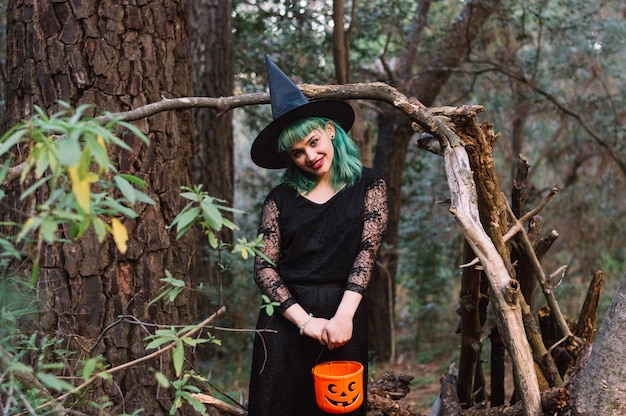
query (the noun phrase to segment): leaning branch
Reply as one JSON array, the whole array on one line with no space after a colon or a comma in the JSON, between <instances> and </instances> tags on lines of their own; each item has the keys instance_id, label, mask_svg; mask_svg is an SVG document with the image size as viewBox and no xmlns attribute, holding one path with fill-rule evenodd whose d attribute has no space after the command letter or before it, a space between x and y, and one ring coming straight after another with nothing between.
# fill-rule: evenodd
<instances>
[{"instance_id":1,"label":"leaning branch","mask_svg":"<svg viewBox=\"0 0 626 416\"><path fill-rule=\"evenodd\" d=\"M563 336L568 338L574 336L561 311L549 281L535 253L531 242L524 228L519 221L514 215L509 205L507 203L507 210L512 222L514 223L514 227L518 229L521 236L521 243L529 258L536 274L544 295L560 329Z\"/></svg>"}]
</instances>

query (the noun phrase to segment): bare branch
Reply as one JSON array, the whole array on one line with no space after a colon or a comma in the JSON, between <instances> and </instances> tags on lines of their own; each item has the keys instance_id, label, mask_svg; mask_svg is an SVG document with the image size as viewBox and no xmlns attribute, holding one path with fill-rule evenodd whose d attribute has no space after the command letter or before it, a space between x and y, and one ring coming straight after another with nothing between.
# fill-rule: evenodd
<instances>
[{"instance_id":1,"label":"bare branch","mask_svg":"<svg viewBox=\"0 0 626 416\"><path fill-rule=\"evenodd\" d=\"M64 394L51 401L49 401L39 406L38 409L41 409L51 405L55 402L65 400L65 399L83 389L102 377L103 374L112 374L119 371L133 366L145 361L158 357L171 350L178 344L174 341L161 349L145 356L109 369L96 374L80 385L76 387L71 391ZM225 313L226 308L222 306L219 310L187 332L180 338L191 338L199 331L224 313Z\"/></svg>"}]
</instances>

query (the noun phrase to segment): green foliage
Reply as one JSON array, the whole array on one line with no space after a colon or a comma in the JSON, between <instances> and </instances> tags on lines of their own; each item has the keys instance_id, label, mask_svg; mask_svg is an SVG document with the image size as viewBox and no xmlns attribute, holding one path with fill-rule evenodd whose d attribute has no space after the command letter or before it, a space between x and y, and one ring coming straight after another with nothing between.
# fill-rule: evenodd
<instances>
[{"instance_id":1,"label":"green foliage","mask_svg":"<svg viewBox=\"0 0 626 416\"><path fill-rule=\"evenodd\" d=\"M271 301L269 297L265 295L262 295L263 304L260 309L265 309L268 316L272 316L274 313L274 309L279 306L280 306L280 303Z\"/></svg>"},{"instance_id":2,"label":"green foliage","mask_svg":"<svg viewBox=\"0 0 626 416\"><path fill-rule=\"evenodd\" d=\"M132 124L112 118L103 125L83 115L89 107L84 105L72 110L67 104L61 103L67 108L49 117L41 108L36 107L36 115L12 127L0 139L0 158L7 161L0 175L5 179L8 172L7 167L11 165L11 151L17 147L29 149L27 155L21 165L20 182L28 187L19 195L22 201L32 198L46 190L44 198L36 197L36 206L28 219L22 224L14 224L20 228L14 240L3 237L0 243L8 253L16 257L20 251L14 245L25 244L34 248L31 281L36 282L38 275L39 251L42 243L51 243L59 241L59 228L68 228L71 238L80 238L92 225L100 243L110 233L121 253L126 251L127 231L116 216L137 217L133 207L137 203L154 204L153 200L138 188L145 188L145 182L132 175L119 173L108 157L107 146L131 150L116 134L117 129L125 129L147 142L147 137Z\"/></svg>"},{"instance_id":3,"label":"green foliage","mask_svg":"<svg viewBox=\"0 0 626 416\"><path fill-rule=\"evenodd\" d=\"M17 146L28 149L27 156L22 163L21 182L28 186L21 199L35 197L45 186L47 199L38 198L34 215L23 224L5 224L19 228L16 236L1 235L0 243L3 249L0 258L2 270L8 271L13 261L25 259L33 262L32 282L38 277L39 248L42 242L53 244L62 241L58 229L64 227L71 230L71 238L80 238L92 224L100 242L109 232L120 250L124 252L128 233L116 216L137 217L132 207L138 203L154 203L149 197L136 187L143 188L148 185L133 175L119 174L108 157L108 146L131 150L116 134L118 128L126 129L146 140L145 136L131 125L114 118L102 125L84 116L85 106L48 116L39 108L36 116L10 129L0 140L0 156L9 161L0 168L0 179L5 180L9 173L11 150ZM19 331L20 320L37 309L23 306L20 302L31 302L35 297L13 297L19 291L31 291L33 287L18 279L9 279L0 296L1 315L0 336L9 349L0 351L7 364L0 386L0 396L8 399L6 408L20 412L21 406L49 408L52 403L50 394L73 392L80 379L86 387L95 379L112 380L102 357L72 358L77 368L71 369L67 365L71 352L59 349L60 340L41 337L34 333L30 337ZM161 373L154 374L159 383L173 388L174 402L171 411L173 415L186 402L197 411L206 414L205 406L191 395L200 391L196 385L202 378L184 369L186 347L196 348L202 344L221 345L221 341L205 331L203 336L189 337L189 331L197 329L194 324L181 328L159 328L146 339L146 349L160 349L166 344L170 346L176 379L170 381ZM213 249L222 250L230 246L219 241L216 237L222 228L237 229L236 225L222 214L236 211L211 197L199 187L183 189L182 197L191 201L175 218L169 229L176 227L178 239L195 224L200 225ZM165 299L167 303L173 302L186 288L184 282L165 270L161 291L150 304ZM262 243L260 236L251 241L240 237L231 251L246 259L251 254L257 254ZM41 384L32 388L21 388L19 374L31 376ZM87 405L100 409L112 405L106 398ZM25 357L40 356L34 363L24 362ZM73 377L68 379L58 374L73 372ZM30 252L23 249L34 244L36 249ZM14 277L9 273L2 273L3 277ZM110 217L110 226L104 219Z\"/></svg>"}]
</instances>

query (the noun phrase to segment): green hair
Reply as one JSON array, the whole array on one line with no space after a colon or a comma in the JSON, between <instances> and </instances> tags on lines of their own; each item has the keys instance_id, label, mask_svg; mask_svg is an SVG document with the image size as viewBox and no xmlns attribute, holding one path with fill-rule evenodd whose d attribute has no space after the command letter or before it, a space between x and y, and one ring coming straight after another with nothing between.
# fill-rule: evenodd
<instances>
[{"instance_id":1,"label":"green hair","mask_svg":"<svg viewBox=\"0 0 626 416\"><path fill-rule=\"evenodd\" d=\"M278 139L278 148L279 152L285 152L292 148L296 143L317 129L324 129L329 121L335 127L335 136L332 142L334 150L333 162L331 168L331 186L337 191L344 185L349 186L353 185L361 178L362 165L358 148L355 143L339 125L329 118L311 117L298 120L287 127L282 131ZM289 159L288 165L283 175L282 180L299 191L307 193L313 190L317 183L317 175L304 171L297 167L293 161Z\"/></svg>"}]
</instances>

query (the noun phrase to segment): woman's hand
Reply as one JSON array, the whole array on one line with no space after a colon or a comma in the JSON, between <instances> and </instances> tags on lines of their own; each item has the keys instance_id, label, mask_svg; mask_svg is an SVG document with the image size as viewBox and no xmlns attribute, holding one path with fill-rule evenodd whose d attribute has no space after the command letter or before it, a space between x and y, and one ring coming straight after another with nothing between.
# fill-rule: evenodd
<instances>
[{"instance_id":1,"label":"woman's hand","mask_svg":"<svg viewBox=\"0 0 626 416\"><path fill-rule=\"evenodd\" d=\"M303 335L313 338L319 341L321 345L326 345L326 341L323 336L325 327L328 325L329 320L322 318L318 318L312 317L309 322L305 326L303 331Z\"/></svg>"},{"instance_id":2,"label":"woman's hand","mask_svg":"<svg viewBox=\"0 0 626 416\"><path fill-rule=\"evenodd\" d=\"M352 338L353 330L353 323L351 317L344 317L335 315L334 317L330 319L324 328L322 333L322 337L329 350L345 345Z\"/></svg>"}]
</instances>

